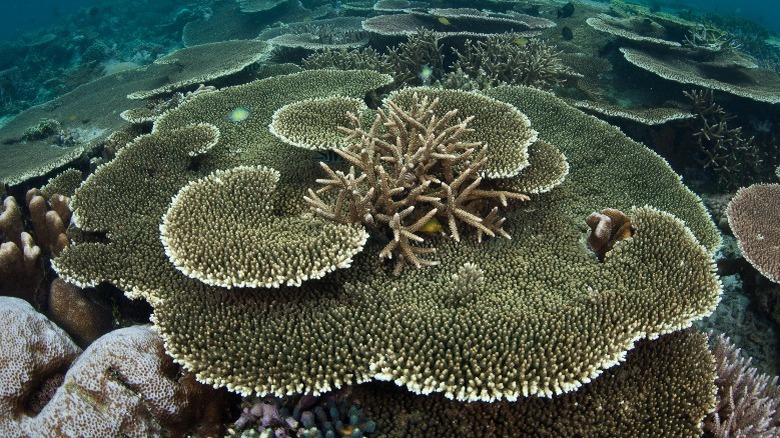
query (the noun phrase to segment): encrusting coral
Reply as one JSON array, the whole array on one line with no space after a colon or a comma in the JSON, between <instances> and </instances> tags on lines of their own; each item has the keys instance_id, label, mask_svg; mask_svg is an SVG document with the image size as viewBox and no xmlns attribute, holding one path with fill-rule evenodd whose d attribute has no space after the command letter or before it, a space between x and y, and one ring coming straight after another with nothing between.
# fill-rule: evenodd
<instances>
[{"instance_id":1,"label":"encrusting coral","mask_svg":"<svg viewBox=\"0 0 780 438\"><path fill-rule=\"evenodd\" d=\"M0 318L3 322L3 328L0 332L0 435L8 437L23 435L23 424L36 416L44 407L62 381L66 371L82 351L61 328L33 309L30 304L17 298L2 296L0 300Z\"/></svg>"}]
</instances>

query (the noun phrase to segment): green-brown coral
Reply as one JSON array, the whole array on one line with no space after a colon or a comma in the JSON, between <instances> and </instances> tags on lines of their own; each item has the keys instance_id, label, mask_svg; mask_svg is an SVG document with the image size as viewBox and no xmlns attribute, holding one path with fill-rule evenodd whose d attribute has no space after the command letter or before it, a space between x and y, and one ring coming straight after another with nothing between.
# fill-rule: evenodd
<instances>
[{"instance_id":1,"label":"green-brown coral","mask_svg":"<svg viewBox=\"0 0 780 438\"><path fill-rule=\"evenodd\" d=\"M313 148L336 147L332 139L333 123L343 120L349 111L349 127L343 129L347 146L335 151L351 166L348 172L333 169L326 163L321 164L327 177L317 181L324 185L316 192L310 189L306 200L315 215L343 224L361 223L374 230L389 229L389 241L379 254L383 258L396 258L396 272L408 263L418 267L437 263L418 256L434 250L415 245L424 241L423 234L438 231L440 219L453 239L459 241L465 226L476 229L479 241L483 235L509 237L502 228L503 219L498 207L507 207L507 199L528 200L524 193L492 189L486 179L497 176L512 177L528 165L527 147L536 140L536 132L530 129L528 118L507 105L475 93L414 87L391 94L369 128L358 116L348 110L357 103L337 97L288 105L275 113L271 130L284 140L299 147ZM319 196L335 190L335 201L329 202ZM299 136L309 136L307 141L295 141ZM279 131L288 132L287 136L280 135Z\"/></svg>"},{"instance_id":2,"label":"green-brown coral","mask_svg":"<svg viewBox=\"0 0 780 438\"><path fill-rule=\"evenodd\" d=\"M77 242L54 263L61 275L111 282L134 294L147 297L155 306L154 319L171 355L206 382L242 393L277 394L319 392L374 379L393 380L417 392L438 392L463 400L513 400L527 394L550 395L575 390L623 359L636 340L678 330L715 308L720 287L711 264L711 252L720 239L698 198L686 189L662 158L629 139L616 128L576 110L550 94L530 88L501 87L490 90L491 97L509 102L530 117L541 139L559 148L571 165L566 180L554 190L531 199L523 208L507 210L504 228L514 239L454 240L435 236L424 242L437 248L438 267L405 270L403 276L392 276L375 255L387 242L370 240L351 266L300 286L240 292L209 286L184 276L166 259L157 228L171 196L193 176L187 172L205 173L209 167L264 164L280 171L279 191L289 202L280 208L282 214L301 214L302 184L311 185L314 164L303 151L277 141L266 128L274 111L289 103L329 93L360 96L354 87L350 94L341 89L367 73L322 71L278 77L205 95L177 108L155 123L156 148L141 150L138 139L89 179L76 193L77 215L93 218L121 208L123 214L109 214L101 229L114 247L106 251L104 243ZM584 245L586 215L607 206L627 212L636 228L634 237L618 244L600 264ZM177 139L174 129L195 122L210 122L219 127L220 140L193 164L183 155L158 182L158 162L147 157L167 143L175 149L191 142ZM224 121L224 114L247 99L254 105L247 124ZM127 178L141 178L144 190L122 189ZM232 153L236 147L253 147L241 153ZM656 208L630 208L647 203Z\"/></svg>"},{"instance_id":3,"label":"green-brown coral","mask_svg":"<svg viewBox=\"0 0 780 438\"><path fill-rule=\"evenodd\" d=\"M387 437L428 436L483 436L486 432L493 436L540 436L544 437L601 436L621 437L638 436L673 436L697 438L702 437L701 418L713 405L712 379L713 375L712 359L703 336L691 330L663 336L654 342L643 341L627 355L626 362L607 371L596 380L574 392L551 398L528 397L514 402L479 402L465 403L447 399L438 394L415 395L390 383L369 383L355 387L349 393L349 398L356 401L369 418L377 419L377 430Z\"/></svg>"},{"instance_id":4,"label":"green-brown coral","mask_svg":"<svg viewBox=\"0 0 780 438\"><path fill-rule=\"evenodd\" d=\"M241 166L224 171L218 170L204 178L190 183L182 188L173 198L160 226L161 238L170 261L184 274L210 285L226 287L277 287L281 284L300 285L302 281L321 277L336 269L350 266L353 255L361 250L368 236L361 227L336 224L305 216L281 216L275 213L275 191L279 176L278 171L262 166L252 167Z\"/></svg>"},{"instance_id":5,"label":"green-brown coral","mask_svg":"<svg viewBox=\"0 0 780 438\"><path fill-rule=\"evenodd\" d=\"M561 62L560 54L554 46L538 39L528 39L520 34L504 33L505 34L490 35L483 39L476 41L466 40L462 50L455 50L457 60L454 65L455 72L449 74L464 74L478 83L487 81L491 86L504 85L525 85L543 89L562 84L566 79L575 76L574 72Z\"/></svg>"}]
</instances>

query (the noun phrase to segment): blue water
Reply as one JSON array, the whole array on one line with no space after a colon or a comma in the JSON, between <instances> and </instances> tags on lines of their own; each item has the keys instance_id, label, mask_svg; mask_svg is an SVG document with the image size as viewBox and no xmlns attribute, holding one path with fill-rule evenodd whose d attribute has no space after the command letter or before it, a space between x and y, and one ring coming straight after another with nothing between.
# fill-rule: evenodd
<instances>
[{"instance_id":1,"label":"blue water","mask_svg":"<svg viewBox=\"0 0 780 438\"><path fill-rule=\"evenodd\" d=\"M681 8L688 4L697 11L706 12L713 12L718 14L727 16L732 15L749 19L755 21L776 34L780 34L780 2L773 0L747 0L739 1L717 0L690 0L685 2L657 2L667 4L674 7ZM653 3L651 1L645 3Z\"/></svg>"},{"instance_id":2,"label":"blue water","mask_svg":"<svg viewBox=\"0 0 780 438\"><path fill-rule=\"evenodd\" d=\"M2 9L0 16L0 40L14 39L21 36L25 33L43 29L56 24L63 24L69 15L84 7L99 6L103 3L108 3L100 0L71 0L63 1L51 0L7 1L0 2ZM730 1L724 0L690 0L685 2L665 1L654 1L632 1L630 2L647 4L656 3L665 8L682 8L689 6L697 12L713 12L724 15L734 15L756 21L774 33L780 34L780 2L769 0ZM198 1L193 3L206 5L212 3L208 1ZM179 6L192 5L183 2Z\"/></svg>"},{"instance_id":3,"label":"blue water","mask_svg":"<svg viewBox=\"0 0 780 438\"><path fill-rule=\"evenodd\" d=\"M100 3L100 0L70 0L66 1L48 0L28 0L24 1L16 0L8 0L0 2L3 11L0 15L0 40L15 39L28 32L44 29L53 25L63 24L68 16L85 7L89 7Z\"/></svg>"}]
</instances>

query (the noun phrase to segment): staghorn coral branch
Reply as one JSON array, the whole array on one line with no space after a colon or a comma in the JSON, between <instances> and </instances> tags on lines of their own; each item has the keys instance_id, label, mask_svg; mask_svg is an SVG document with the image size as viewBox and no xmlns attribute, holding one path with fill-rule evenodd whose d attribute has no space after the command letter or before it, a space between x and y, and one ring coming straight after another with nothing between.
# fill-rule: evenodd
<instances>
[{"instance_id":1,"label":"staghorn coral branch","mask_svg":"<svg viewBox=\"0 0 780 438\"><path fill-rule=\"evenodd\" d=\"M478 171L487 163L487 146L479 142L464 141L464 136L474 131L468 127L474 116L458 119L458 110L451 110L442 115L434 113L440 101L413 94L410 108L405 109L392 100L387 100L385 108L379 109L368 131L362 128L358 116L349 112L347 116L351 127L340 127L350 146L336 151L350 166L349 172L336 171L322 163L327 177L316 180L324 186L315 192L311 190L304 199L316 215L342 223L361 223L374 229L386 227L391 234L389 241L378 254L381 259L396 259L394 271L398 274L407 263L418 267L436 265L435 261L420 257L435 252L435 248L414 246L425 241L420 231L435 218L443 219L453 240L460 241L463 224L475 230L480 241L483 235L510 237L502 228L505 219L499 215L499 208L490 204L498 203L505 207L509 200L528 200L525 194L485 188ZM330 198L322 198L317 195L334 191ZM425 213L416 218L415 211Z\"/></svg>"}]
</instances>

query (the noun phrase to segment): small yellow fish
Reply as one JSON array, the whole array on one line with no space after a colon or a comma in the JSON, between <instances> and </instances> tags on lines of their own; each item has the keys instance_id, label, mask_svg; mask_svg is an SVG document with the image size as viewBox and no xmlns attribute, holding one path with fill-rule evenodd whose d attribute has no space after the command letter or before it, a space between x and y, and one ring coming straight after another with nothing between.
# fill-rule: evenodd
<instances>
[{"instance_id":1,"label":"small yellow fish","mask_svg":"<svg viewBox=\"0 0 780 438\"><path fill-rule=\"evenodd\" d=\"M445 26L450 26L451 24L451 22L445 17L438 17L437 19L439 23Z\"/></svg>"},{"instance_id":2,"label":"small yellow fish","mask_svg":"<svg viewBox=\"0 0 780 438\"><path fill-rule=\"evenodd\" d=\"M234 122L240 122L246 120L250 116L251 112L249 109L242 107L236 107L226 118Z\"/></svg>"},{"instance_id":3,"label":"small yellow fish","mask_svg":"<svg viewBox=\"0 0 780 438\"><path fill-rule=\"evenodd\" d=\"M529 41L529 39L524 37L520 37L516 39L515 38L514 43L517 45L521 47L523 47L527 45Z\"/></svg>"},{"instance_id":4,"label":"small yellow fish","mask_svg":"<svg viewBox=\"0 0 780 438\"><path fill-rule=\"evenodd\" d=\"M443 227L439 220L434 217L424 224L418 231L431 234L439 232Z\"/></svg>"}]
</instances>

